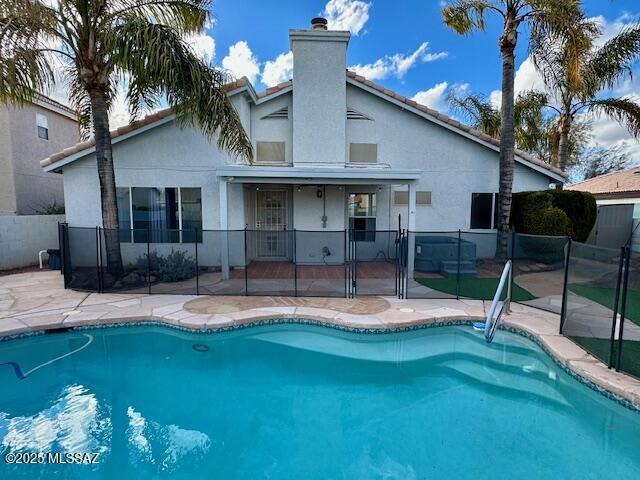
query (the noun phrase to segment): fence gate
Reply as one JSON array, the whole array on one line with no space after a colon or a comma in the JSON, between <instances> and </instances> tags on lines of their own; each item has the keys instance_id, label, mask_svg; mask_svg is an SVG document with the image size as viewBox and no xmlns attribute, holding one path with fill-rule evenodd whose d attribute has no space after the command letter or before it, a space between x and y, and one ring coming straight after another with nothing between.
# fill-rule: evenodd
<instances>
[{"instance_id":1,"label":"fence gate","mask_svg":"<svg viewBox=\"0 0 640 480\"><path fill-rule=\"evenodd\" d=\"M406 246L404 239L404 234L396 230L377 231L369 230L349 230L348 235L348 259L350 267L350 296L365 296L369 295L392 296L397 296L402 294L404 284L403 279L405 270L403 266L406 256L402 253Z\"/></svg>"}]
</instances>

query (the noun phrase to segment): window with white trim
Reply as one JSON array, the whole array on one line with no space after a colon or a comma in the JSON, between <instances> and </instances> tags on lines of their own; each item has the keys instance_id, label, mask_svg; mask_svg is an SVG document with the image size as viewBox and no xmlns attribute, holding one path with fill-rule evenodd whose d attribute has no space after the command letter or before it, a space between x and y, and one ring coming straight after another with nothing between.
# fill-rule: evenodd
<instances>
[{"instance_id":1,"label":"window with white trim","mask_svg":"<svg viewBox=\"0 0 640 480\"><path fill-rule=\"evenodd\" d=\"M349 148L349 163L362 164L377 164L377 144L369 143L350 143Z\"/></svg>"},{"instance_id":2,"label":"window with white trim","mask_svg":"<svg viewBox=\"0 0 640 480\"><path fill-rule=\"evenodd\" d=\"M36 118L37 134L40 139L49 140L48 125L48 120L46 116L42 114L37 113Z\"/></svg>"},{"instance_id":3,"label":"window with white trim","mask_svg":"<svg viewBox=\"0 0 640 480\"><path fill-rule=\"evenodd\" d=\"M432 193L429 191L416 191L416 206L428 206L432 203L431 199ZM398 190L394 192L394 205L401 206L408 205L408 191L404 190Z\"/></svg>"},{"instance_id":4,"label":"window with white trim","mask_svg":"<svg viewBox=\"0 0 640 480\"><path fill-rule=\"evenodd\" d=\"M285 163L285 142L263 141L258 141L256 144L256 148L255 161L258 163Z\"/></svg>"},{"instance_id":5,"label":"window with white trim","mask_svg":"<svg viewBox=\"0 0 640 480\"><path fill-rule=\"evenodd\" d=\"M375 241L376 219L376 193L350 193L348 202L349 214L349 227L353 232L354 240L371 242Z\"/></svg>"},{"instance_id":6,"label":"window with white trim","mask_svg":"<svg viewBox=\"0 0 640 480\"><path fill-rule=\"evenodd\" d=\"M498 218L497 219L498 205L498 193L472 193L471 204L470 229L493 229L497 228Z\"/></svg>"},{"instance_id":7,"label":"window with white trim","mask_svg":"<svg viewBox=\"0 0 640 480\"><path fill-rule=\"evenodd\" d=\"M146 243L148 235L152 243L191 243L195 241L202 242L202 213L201 188L173 187L164 188L146 187L118 187L116 192L119 221L119 227L121 231L121 241Z\"/></svg>"}]
</instances>

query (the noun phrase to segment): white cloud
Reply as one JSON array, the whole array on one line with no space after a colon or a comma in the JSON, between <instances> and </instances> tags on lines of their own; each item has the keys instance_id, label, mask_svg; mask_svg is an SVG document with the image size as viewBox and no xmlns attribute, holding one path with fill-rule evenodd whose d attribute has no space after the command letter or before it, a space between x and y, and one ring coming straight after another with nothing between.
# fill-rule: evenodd
<instances>
[{"instance_id":1,"label":"white cloud","mask_svg":"<svg viewBox=\"0 0 640 480\"><path fill-rule=\"evenodd\" d=\"M428 53L429 46L428 42L423 42L415 51L407 55L399 53L390 56L388 55L377 60L373 63L361 65L362 64L354 65L349 68L359 74L371 80L383 79L393 75L400 79L419 61L423 62L430 62L444 58L449 54L446 52Z\"/></svg>"},{"instance_id":2,"label":"white cloud","mask_svg":"<svg viewBox=\"0 0 640 480\"><path fill-rule=\"evenodd\" d=\"M437 83L437 84L426 90L417 92L413 97L412 100L436 110L444 112L448 110L447 96L451 91L460 96L465 94L469 89L469 83L457 83L450 86L448 82Z\"/></svg>"},{"instance_id":3,"label":"white cloud","mask_svg":"<svg viewBox=\"0 0 640 480\"><path fill-rule=\"evenodd\" d=\"M448 86L448 82L441 82L426 90L417 92L412 99L413 100L421 104L434 109L440 109L444 103L444 96Z\"/></svg>"},{"instance_id":4,"label":"white cloud","mask_svg":"<svg viewBox=\"0 0 640 480\"><path fill-rule=\"evenodd\" d=\"M222 59L222 67L227 70L236 78L247 77L251 83L254 83L259 73L259 63L249 47L246 41L240 41L230 46L228 54Z\"/></svg>"},{"instance_id":5,"label":"white cloud","mask_svg":"<svg viewBox=\"0 0 640 480\"><path fill-rule=\"evenodd\" d=\"M369 9L372 4L359 0L330 0L325 6L323 14L328 20L328 28L332 30L348 30L354 35L358 35L368 20L369 16Z\"/></svg>"},{"instance_id":6,"label":"white cloud","mask_svg":"<svg viewBox=\"0 0 640 480\"><path fill-rule=\"evenodd\" d=\"M491 92L489 99L490 102L493 107L499 110L501 109L502 99L502 91L500 90L495 90Z\"/></svg>"},{"instance_id":7,"label":"white cloud","mask_svg":"<svg viewBox=\"0 0 640 480\"><path fill-rule=\"evenodd\" d=\"M543 78L536 68L531 58L529 57L523 61L521 65L518 68L515 75L514 87L515 95L531 90L545 91L546 87Z\"/></svg>"},{"instance_id":8,"label":"white cloud","mask_svg":"<svg viewBox=\"0 0 640 480\"><path fill-rule=\"evenodd\" d=\"M199 58L208 63L213 61L215 57L215 40L209 35L202 33L197 34L190 34L185 37L185 41L189 44Z\"/></svg>"},{"instance_id":9,"label":"white cloud","mask_svg":"<svg viewBox=\"0 0 640 480\"><path fill-rule=\"evenodd\" d=\"M266 62L264 66L261 78L262 83L268 86L273 86L288 80L292 77L293 71L293 53L290 51L287 53L280 54L275 60Z\"/></svg>"}]
</instances>

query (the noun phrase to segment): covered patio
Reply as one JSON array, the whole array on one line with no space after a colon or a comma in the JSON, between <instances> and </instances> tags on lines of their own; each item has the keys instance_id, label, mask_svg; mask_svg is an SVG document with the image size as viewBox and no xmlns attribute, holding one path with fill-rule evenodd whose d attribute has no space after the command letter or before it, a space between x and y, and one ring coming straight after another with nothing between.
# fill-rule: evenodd
<instances>
[{"instance_id":1,"label":"covered patio","mask_svg":"<svg viewBox=\"0 0 640 480\"><path fill-rule=\"evenodd\" d=\"M228 230L230 223L230 217L244 212L244 225L247 230L245 261L248 266L247 279L268 278L297 278L302 282L299 286L305 291L305 282L332 281L346 278L345 265L355 259L363 279L370 277L395 283L395 258L397 223L391 224L390 205L388 215L379 215L375 210L375 195L384 189L390 204L391 186L399 186L407 191L407 206L401 214L403 228L415 229L416 181L423 175L421 170L399 170L382 167L283 167L234 165L216 170L219 188L220 230ZM370 195L369 203L373 203L373 211L353 213L350 199L357 195L361 197ZM223 279L228 279L234 263L229 259L229 246L223 243L221 274ZM240 210L237 194L230 200L230 185L243 187L243 204ZM370 293L394 295L396 289L382 288ZM409 265L413 265L413 248L409 245ZM256 264L276 261L270 266L260 266Z\"/></svg>"}]
</instances>

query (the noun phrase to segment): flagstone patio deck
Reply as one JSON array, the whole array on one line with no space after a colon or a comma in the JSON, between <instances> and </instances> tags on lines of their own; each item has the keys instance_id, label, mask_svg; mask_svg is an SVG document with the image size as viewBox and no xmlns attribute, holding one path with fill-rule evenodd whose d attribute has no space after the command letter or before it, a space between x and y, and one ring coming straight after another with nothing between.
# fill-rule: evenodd
<instances>
[{"instance_id":1,"label":"flagstone patio deck","mask_svg":"<svg viewBox=\"0 0 640 480\"><path fill-rule=\"evenodd\" d=\"M356 299L287 297L269 296L262 297L128 294L99 294L78 292L64 289L61 275L53 270L0 276L0 338L64 328L146 321L155 321L198 331L219 329L249 324L260 320L276 318L297 318L310 319L329 325L374 329L389 329L459 320L483 321L490 302L477 300L433 299L400 300L392 297L361 297ZM583 378L631 402L640 410L640 380L613 371L567 338L559 334L559 315L514 303L511 314L504 317L503 325L533 336L559 363Z\"/></svg>"}]
</instances>

